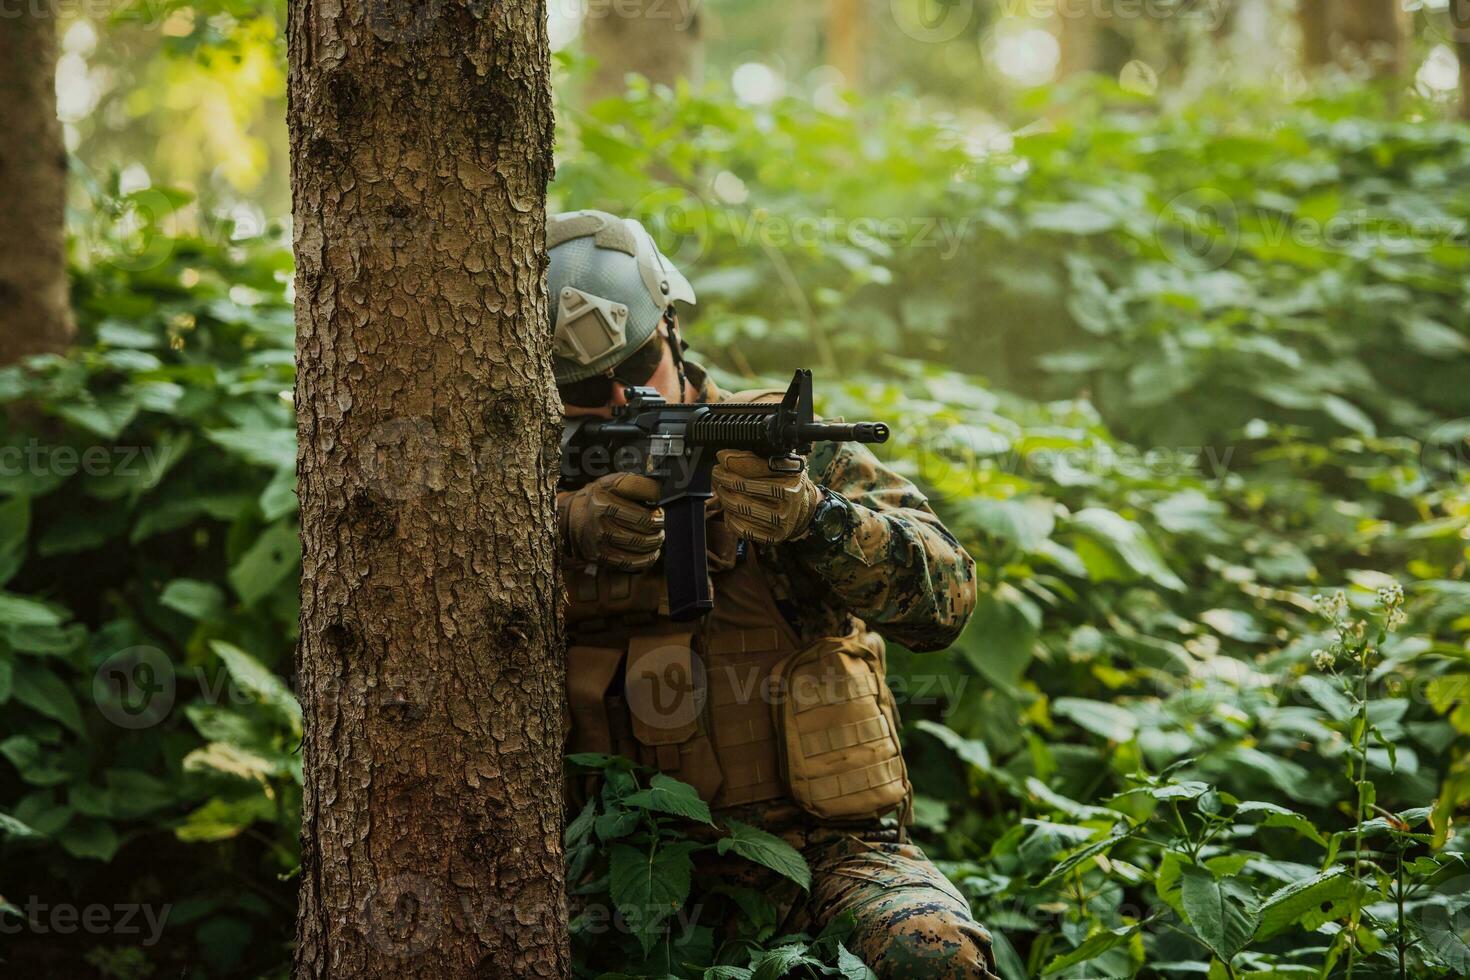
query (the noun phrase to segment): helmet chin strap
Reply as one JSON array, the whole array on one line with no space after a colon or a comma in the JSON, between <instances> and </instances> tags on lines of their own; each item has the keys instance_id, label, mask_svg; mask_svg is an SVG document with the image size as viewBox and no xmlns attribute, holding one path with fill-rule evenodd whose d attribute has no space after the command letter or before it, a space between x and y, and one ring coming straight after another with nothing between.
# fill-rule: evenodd
<instances>
[{"instance_id":1,"label":"helmet chin strap","mask_svg":"<svg viewBox=\"0 0 1470 980\"><path fill-rule=\"evenodd\" d=\"M676 369L678 380L678 401L681 405L687 401L686 386L686 370L681 348L675 310L671 304L665 311L663 321L667 329L666 337Z\"/></svg>"}]
</instances>

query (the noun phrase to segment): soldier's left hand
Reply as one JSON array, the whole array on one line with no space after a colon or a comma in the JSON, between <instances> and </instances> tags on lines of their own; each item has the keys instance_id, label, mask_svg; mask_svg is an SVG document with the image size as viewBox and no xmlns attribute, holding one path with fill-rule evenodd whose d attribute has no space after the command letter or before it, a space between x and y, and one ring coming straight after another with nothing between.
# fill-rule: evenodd
<instances>
[{"instance_id":1,"label":"soldier's left hand","mask_svg":"<svg viewBox=\"0 0 1470 980\"><path fill-rule=\"evenodd\" d=\"M727 523L739 536L763 544L773 544L794 539L805 532L822 497L821 491L807 473L805 464L799 472L784 472L773 469L765 458L746 451L721 450L711 476L712 490L723 506Z\"/></svg>"}]
</instances>

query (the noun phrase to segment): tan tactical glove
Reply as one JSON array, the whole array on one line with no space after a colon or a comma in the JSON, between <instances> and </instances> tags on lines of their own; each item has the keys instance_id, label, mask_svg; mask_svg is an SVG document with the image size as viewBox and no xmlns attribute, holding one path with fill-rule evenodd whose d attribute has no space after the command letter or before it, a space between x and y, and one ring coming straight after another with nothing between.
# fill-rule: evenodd
<instances>
[{"instance_id":1,"label":"tan tactical glove","mask_svg":"<svg viewBox=\"0 0 1470 980\"><path fill-rule=\"evenodd\" d=\"M655 506L659 496L659 484L651 478L631 473L616 473L604 476L576 491L557 493L557 507L560 536L567 553L574 558L604 563L624 571L639 571L657 562L664 538L663 511Z\"/></svg>"},{"instance_id":2,"label":"tan tactical glove","mask_svg":"<svg viewBox=\"0 0 1470 980\"><path fill-rule=\"evenodd\" d=\"M719 452L711 478L713 491L723 506L727 523L741 537L763 544L773 544L797 538L805 532L822 497L821 491L808 475L805 466L798 472L783 472L772 469L765 458L743 451L724 450Z\"/></svg>"}]
</instances>

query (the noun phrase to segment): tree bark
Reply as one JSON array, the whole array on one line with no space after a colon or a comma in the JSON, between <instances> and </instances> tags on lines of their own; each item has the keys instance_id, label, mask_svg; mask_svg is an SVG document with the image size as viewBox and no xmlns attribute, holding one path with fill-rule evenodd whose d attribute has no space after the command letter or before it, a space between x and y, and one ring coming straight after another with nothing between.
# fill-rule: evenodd
<instances>
[{"instance_id":1,"label":"tree bark","mask_svg":"<svg viewBox=\"0 0 1470 980\"><path fill-rule=\"evenodd\" d=\"M1092 71L1096 66L1098 54L1098 25L1089 0L1059 0L1054 11L1057 18L1056 33L1059 49L1058 77L1065 79L1081 73Z\"/></svg>"},{"instance_id":2,"label":"tree bark","mask_svg":"<svg viewBox=\"0 0 1470 980\"><path fill-rule=\"evenodd\" d=\"M1459 79L1460 95L1458 107L1460 118L1470 122L1470 0L1450 0L1451 34L1459 67Z\"/></svg>"},{"instance_id":3,"label":"tree bark","mask_svg":"<svg viewBox=\"0 0 1470 980\"><path fill-rule=\"evenodd\" d=\"M697 0L606 0L589 4L581 26L584 49L596 62L587 95L595 99L618 96L624 94L627 74L641 75L651 82L672 87L681 79L697 82L701 71L700 25Z\"/></svg>"},{"instance_id":4,"label":"tree bark","mask_svg":"<svg viewBox=\"0 0 1470 980\"><path fill-rule=\"evenodd\" d=\"M1297 0L1296 17L1301 36L1301 59L1303 66L1310 71L1320 70L1333 63L1333 21L1330 0Z\"/></svg>"},{"instance_id":5,"label":"tree bark","mask_svg":"<svg viewBox=\"0 0 1470 980\"><path fill-rule=\"evenodd\" d=\"M560 417L552 374L544 281L545 193L552 170L552 108L545 0L434 0L419 6L305 1L289 5L289 110L296 262L298 468L303 554L298 680L304 718L302 864L295 970L296 977L563 977L570 974L563 883L561 770L563 691L562 594L552 535Z\"/></svg>"},{"instance_id":6,"label":"tree bark","mask_svg":"<svg viewBox=\"0 0 1470 980\"><path fill-rule=\"evenodd\" d=\"M857 90L862 88L865 38L865 19L864 0L826 0L826 29L825 40L826 62L841 72L848 88Z\"/></svg>"},{"instance_id":7,"label":"tree bark","mask_svg":"<svg viewBox=\"0 0 1470 980\"><path fill-rule=\"evenodd\" d=\"M0 364L8 364L29 355L64 351L75 334L69 305L64 224L67 161L55 93L57 45L55 11L46 3L30 0L0 15L0 135L0 255Z\"/></svg>"},{"instance_id":8,"label":"tree bark","mask_svg":"<svg viewBox=\"0 0 1470 980\"><path fill-rule=\"evenodd\" d=\"M1404 53L1407 30L1406 15L1398 0L1343 0L1341 12L1341 55L1350 64L1355 61L1367 65L1375 77L1386 78L1401 76L1404 71Z\"/></svg>"}]
</instances>

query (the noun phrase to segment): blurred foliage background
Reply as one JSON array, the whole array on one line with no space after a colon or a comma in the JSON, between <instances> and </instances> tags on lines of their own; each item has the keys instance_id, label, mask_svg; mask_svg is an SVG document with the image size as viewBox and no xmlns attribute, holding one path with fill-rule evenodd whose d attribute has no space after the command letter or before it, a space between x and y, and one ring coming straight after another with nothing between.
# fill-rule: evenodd
<instances>
[{"instance_id":1,"label":"blurred foliage background","mask_svg":"<svg viewBox=\"0 0 1470 980\"><path fill-rule=\"evenodd\" d=\"M996 933L1003 976L1462 976L1470 974L1470 874L1456 817L1470 798L1466 557L1470 464L1470 128L1460 121L1464 44L1455 10L1431 4L1238 0L1081 3L639 0L641 42L606 47L607 4L551 2L560 109L554 208L599 207L640 217L695 283L701 303L686 319L698 357L734 387L814 367L825 413L888 419L897 434L881 455L921 485L981 566L981 606L960 643L946 654L892 656L918 801L915 833ZM0 959L11 976L284 976L293 928L301 721L289 688L297 616L292 341L284 58L279 4L132 0L63 12L57 101L70 157L68 229L77 348L0 370L0 399L12 408L0 448ZM778 944L756 908L741 908L751 956L706 975L715 955L698 933L614 945L621 974L736 977ZM161 921L73 931L57 927L56 908L148 907ZM387 37L411 40L413 9L370 4ZM758 975L822 975L816 945ZM577 844L597 850L619 837L582 826ZM578 948L607 956L610 939L585 933Z\"/></svg>"}]
</instances>

